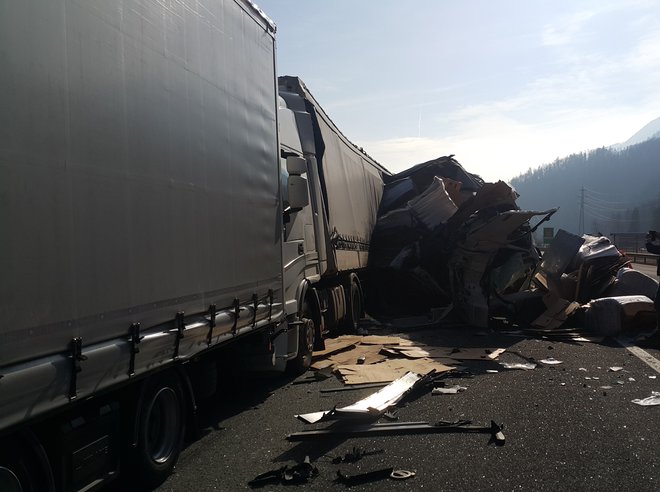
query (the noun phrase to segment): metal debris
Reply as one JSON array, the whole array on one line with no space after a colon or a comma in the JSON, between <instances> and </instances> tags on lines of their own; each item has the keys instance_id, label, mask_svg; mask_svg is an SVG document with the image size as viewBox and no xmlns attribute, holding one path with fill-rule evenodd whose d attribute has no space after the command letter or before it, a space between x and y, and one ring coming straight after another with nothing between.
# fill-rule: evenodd
<instances>
[{"instance_id":1,"label":"metal debris","mask_svg":"<svg viewBox=\"0 0 660 492\"><path fill-rule=\"evenodd\" d=\"M500 365L506 369L517 370L531 370L536 369L537 365L533 363L518 363L500 362Z\"/></svg>"},{"instance_id":2,"label":"metal debris","mask_svg":"<svg viewBox=\"0 0 660 492\"><path fill-rule=\"evenodd\" d=\"M346 463L354 463L360 460L366 456L370 456L379 454L383 454L385 451L382 449L374 450L370 451L366 451L358 447L354 446L350 452L345 453L343 457L339 456L335 457L332 461L333 464Z\"/></svg>"},{"instance_id":3,"label":"metal debris","mask_svg":"<svg viewBox=\"0 0 660 492\"><path fill-rule=\"evenodd\" d=\"M414 477L417 473L413 471L403 470L395 470L391 473L390 478L398 480L403 480Z\"/></svg>"},{"instance_id":4,"label":"metal debris","mask_svg":"<svg viewBox=\"0 0 660 492\"><path fill-rule=\"evenodd\" d=\"M441 421L435 423L421 422L379 423L367 425L335 426L322 429L311 430L290 434L286 439L290 441L300 441L318 438L337 437L352 437L383 436L393 434L398 434L461 433L486 433L491 435L490 441L500 445L505 444L505 438L503 432L503 427L492 421L490 426L473 425L471 421L462 420L453 422Z\"/></svg>"},{"instance_id":5,"label":"metal debris","mask_svg":"<svg viewBox=\"0 0 660 492\"><path fill-rule=\"evenodd\" d=\"M455 386L447 387L437 387L433 388L432 393L432 395L449 394L456 394L460 392L464 391L468 388L463 386L457 385L453 385Z\"/></svg>"},{"instance_id":6,"label":"metal debris","mask_svg":"<svg viewBox=\"0 0 660 492\"><path fill-rule=\"evenodd\" d=\"M375 393L353 404L348 406L327 411L316 412L296 415L296 418L310 424L315 423L330 417L336 418L344 416L367 416L380 415L396 404L419 382L426 381L423 377L418 374L412 372L408 372L403 376L389 384Z\"/></svg>"},{"instance_id":7,"label":"metal debris","mask_svg":"<svg viewBox=\"0 0 660 492\"><path fill-rule=\"evenodd\" d=\"M253 488L262 487L271 484L298 485L307 483L312 479L318 476L319 472L317 468L311 465L309 456L306 456L303 462L296 465L290 468L286 465L280 468L266 472L256 477L247 484Z\"/></svg>"},{"instance_id":8,"label":"metal debris","mask_svg":"<svg viewBox=\"0 0 660 492\"><path fill-rule=\"evenodd\" d=\"M638 399L632 400L632 403L642 406L656 406L660 405L660 392L653 391L650 397L642 399Z\"/></svg>"},{"instance_id":9,"label":"metal debris","mask_svg":"<svg viewBox=\"0 0 660 492\"><path fill-rule=\"evenodd\" d=\"M361 485L389 478L395 469L391 467L383 469L350 476L343 473L339 469L337 472L337 481L347 486Z\"/></svg>"}]
</instances>

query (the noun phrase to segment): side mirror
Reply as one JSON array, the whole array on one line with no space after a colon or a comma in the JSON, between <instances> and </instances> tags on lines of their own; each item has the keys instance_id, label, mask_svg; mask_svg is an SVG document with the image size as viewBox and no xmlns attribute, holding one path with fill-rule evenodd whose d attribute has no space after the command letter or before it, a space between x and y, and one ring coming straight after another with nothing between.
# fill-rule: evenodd
<instances>
[{"instance_id":1,"label":"side mirror","mask_svg":"<svg viewBox=\"0 0 660 492\"><path fill-rule=\"evenodd\" d=\"M301 175L307 172L307 167L305 159L300 157L291 156L286 158L286 162L287 172L291 175Z\"/></svg>"},{"instance_id":2,"label":"side mirror","mask_svg":"<svg viewBox=\"0 0 660 492\"><path fill-rule=\"evenodd\" d=\"M287 181L289 210L291 212L300 210L309 204L309 198L306 179L300 176L294 175L290 175Z\"/></svg>"}]
</instances>

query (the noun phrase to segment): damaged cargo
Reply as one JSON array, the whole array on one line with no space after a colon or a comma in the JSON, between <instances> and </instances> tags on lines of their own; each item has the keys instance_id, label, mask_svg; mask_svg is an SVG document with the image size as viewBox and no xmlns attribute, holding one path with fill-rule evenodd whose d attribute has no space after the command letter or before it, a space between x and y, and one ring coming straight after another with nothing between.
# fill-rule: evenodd
<instances>
[{"instance_id":1,"label":"damaged cargo","mask_svg":"<svg viewBox=\"0 0 660 492\"><path fill-rule=\"evenodd\" d=\"M556 209L541 212L520 210L516 203L517 193L504 182L486 183L479 176L469 173L451 155L420 164L398 174L385 177L385 186L371 243L369 260L368 309L375 317L390 318L427 313L431 310L453 306L453 310L464 322L481 327L488 326L490 301L528 289L541 257L534 244L532 234L539 224L550 218ZM538 223L532 228L530 220L538 216Z\"/></svg>"}]
</instances>

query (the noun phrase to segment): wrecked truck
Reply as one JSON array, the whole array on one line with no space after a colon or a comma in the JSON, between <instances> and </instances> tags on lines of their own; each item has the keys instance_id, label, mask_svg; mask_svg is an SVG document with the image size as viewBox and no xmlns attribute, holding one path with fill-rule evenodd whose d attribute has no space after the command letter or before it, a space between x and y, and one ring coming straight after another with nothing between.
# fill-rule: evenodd
<instances>
[{"instance_id":1,"label":"wrecked truck","mask_svg":"<svg viewBox=\"0 0 660 492\"><path fill-rule=\"evenodd\" d=\"M541 256L534 243L533 233L540 224L549 219L556 210L538 211L521 211L516 203L517 193L504 182L488 183L476 174L469 173L451 156L445 156L415 166L396 175L384 177L385 185L371 244L369 260L368 309L377 318L392 318L432 313L441 317L451 311L463 321L478 327L487 327L489 320L489 307L504 297L528 290ZM529 222L536 217L538 222L533 226Z\"/></svg>"}]
</instances>

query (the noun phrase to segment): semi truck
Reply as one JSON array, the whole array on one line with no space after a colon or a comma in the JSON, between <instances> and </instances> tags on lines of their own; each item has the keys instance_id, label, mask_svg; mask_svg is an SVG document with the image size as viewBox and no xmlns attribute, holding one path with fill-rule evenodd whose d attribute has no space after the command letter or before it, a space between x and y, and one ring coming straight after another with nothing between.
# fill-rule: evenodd
<instances>
[{"instance_id":1,"label":"semi truck","mask_svg":"<svg viewBox=\"0 0 660 492\"><path fill-rule=\"evenodd\" d=\"M276 77L274 24L249 0L158 2L146 0L26 0L0 3L0 221L3 230L0 257L0 491L99 490L123 475L147 488L162 482L176 465L186 429L194 428L197 402L214 392L230 361L254 370L303 371L310 365L312 352L332 330L356 330L364 305L360 276L366 267L369 243L387 171L340 132L298 77Z\"/></svg>"}]
</instances>

